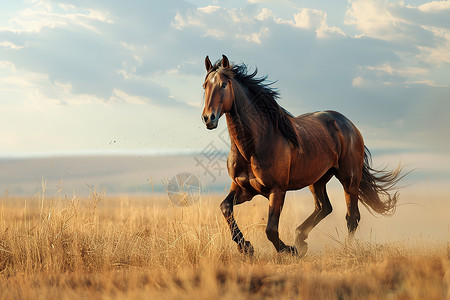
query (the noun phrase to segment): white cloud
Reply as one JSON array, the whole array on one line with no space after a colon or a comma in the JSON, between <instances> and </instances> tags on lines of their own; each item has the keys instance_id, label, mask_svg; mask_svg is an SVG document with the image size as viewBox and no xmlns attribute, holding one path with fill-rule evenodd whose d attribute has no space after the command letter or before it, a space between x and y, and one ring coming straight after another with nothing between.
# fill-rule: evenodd
<instances>
[{"instance_id":1,"label":"white cloud","mask_svg":"<svg viewBox=\"0 0 450 300\"><path fill-rule=\"evenodd\" d=\"M384 40L391 40L397 37L399 33L396 29L400 24L400 20L394 17L388 9L389 5L386 1L366 0L349 0L349 7L346 13L344 23L348 25L355 25L359 31L368 36Z\"/></svg>"},{"instance_id":2,"label":"white cloud","mask_svg":"<svg viewBox=\"0 0 450 300\"><path fill-rule=\"evenodd\" d=\"M428 79L430 75L430 71L428 68L414 67L394 67L389 63L386 62L381 65L360 67L360 75L354 78L351 85L357 87L368 86L376 86L377 84L406 86L407 87L411 85L424 85L434 87L447 87L449 84L438 83L431 79Z\"/></svg>"},{"instance_id":3,"label":"white cloud","mask_svg":"<svg viewBox=\"0 0 450 300\"><path fill-rule=\"evenodd\" d=\"M0 61L0 70L3 69L10 71L16 71L15 65L12 63L8 61Z\"/></svg>"},{"instance_id":4,"label":"white cloud","mask_svg":"<svg viewBox=\"0 0 450 300\"><path fill-rule=\"evenodd\" d=\"M204 33L203 37L212 37L218 39L222 39L226 37L227 33L224 31L219 29L213 28L208 28Z\"/></svg>"},{"instance_id":5,"label":"white cloud","mask_svg":"<svg viewBox=\"0 0 450 300\"><path fill-rule=\"evenodd\" d=\"M192 28L199 29L203 37L212 37L216 39L225 39L232 37L252 43L261 44L261 38L268 33L268 29L255 24L256 21L261 21L262 15L260 15L253 17L248 15L241 9L227 9L222 7L209 5L211 6L201 7L182 13L177 13L172 24L176 29L181 30Z\"/></svg>"},{"instance_id":6,"label":"white cloud","mask_svg":"<svg viewBox=\"0 0 450 300\"><path fill-rule=\"evenodd\" d=\"M365 82L379 80L380 83L393 85L398 84L403 85L420 84L437 87L448 86L450 83L448 79L444 80L432 77L438 73L440 68L445 68L446 64L450 63L450 20L448 16L449 5L450 1L433 1L417 6L407 5L402 2L392 2L372 0L350 0L345 19L346 25L352 25L359 31L354 37L363 36L388 42L394 47L400 49L394 53L400 61L373 66L366 67L365 70L374 73L378 78L370 78L360 73L357 77L365 78ZM356 83L361 82L356 79Z\"/></svg>"},{"instance_id":7,"label":"white cloud","mask_svg":"<svg viewBox=\"0 0 450 300\"><path fill-rule=\"evenodd\" d=\"M315 9L308 9L306 8L301 10L301 12L294 14L294 26L305 29L310 29L315 30L318 38L323 38L327 37L331 34L336 34L345 35L341 29L336 27L329 27L327 24L327 15L324 11Z\"/></svg>"},{"instance_id":8,"label":"white cloud","mask_svg":"<svg viewBox=\"0 0 450 300\"><path fill-rule=\"evenodd\" d=\"M113 103L116 102L123 102L132 104L143 105L148 103L150 100L146 97L131 95L121 90L117 89L113 89L113 92L109 101Z\"/></svg>"},{"instance_id":9,"label":"white cloud","mask_svg":"<svg viewBox=\"0 0 450 300\"><path fill-rule=\"evenodd\" d=\"M152 102L145 98L145 97L130 95L120 90L114 89L112 95L107 99L103 99L91 94L83 93L73 94L73 85L69 82L55 81L50 80L47 74L37 73L22 69L17 69L13 63L5 61L0 61L0 78L3 87L0 87L0 92L13 91L18 94L17 98L21 99L17 105L23 105L25 104L40 107L59 105L80 105L92 103L112 103L120 101L135 104L142 104Z\"/></svg>"},{"instance_id":10,"label":"white cloud","mask_svg":"<svg viewBox=\"0 0 450 300\"><path fill-rule=\"evenodd\" d=\"M363 86L364 84L364 79L360 76L353 78L352 82L352 86L358 87L359 86Z\"/></svg>"},{"instance_id":11,"label":"white cloud","mask_svg":"<svg viewBox=\"0 0 450 300\"><path fill-rule=\"evenodd\" d=\"M297 27L308 29L313 29L318 28L324 26L323 24L326 22L326 13L320 10L314 9L302 9L300 13L298 13L294 14L295 27L296 26Z\"/></svg>"},{"instance_id":12,"label":"white cloud","mask_svg":"<svg viewBox=\"0 0 450 300\"><path fill-rule=\"evenodd\" d=\"M270 19L274 19L274 16L271 10L267 8L262 8L255 18L256 19L259 21L262 21Z\"/></svg>"},{"instance_id":13,"label":"white cloud","mask_svg":"<svg viewBox=\"0 0 450 300\"><path fill-rule=\"evenodd\" d=\"M0 79L2 83L2 87L0 87L0 92L14 92L16 98L21 99L15 105L30 105L39 109L43 109L43 107L65 104L78 105L96 102L100 103L105 102L101 99L90 94L82 94L74 95L72 92L72 86L69 82L51 81L46 74L38 73L22 69L17 69L13 63L9 62L0 62Z\"/></svg>"},{"instance_id":14,"label":"white cloud","mask_svg":"<svg viewBox=\"0 0 450 300\"><path fill-rule=\"evenodd\" d=\"M200 7L199 6L198 11L205 14L209 14L214 13L221 9L221 7L212 5L209 5L205 7Z\"/></svg>"},{"instance_id":15,"label":"white cloud","mask_svg":"<svg viewBox=\"0 0 450 300\"><path fill-rule=\"evenodd\" d=\"M366 69L372 71L384 73L391 75L406 77L413 77L417 75L427 75L428 73L428 69L415 67L409 67L401 68L397 69L392 67L390 63L384 63L384 64L376 66L367 66Z\"/></svg>"},{"instance_id":16,"label":"white cloud","mask_svg":"<svg viewBox=\"0 0 450 300\"><path fill-rule=\"evenodd\" d=\"M444 29L432 27L423 27L432 32L437 39L441 40L441 43L433 47L431 46L417 46L421 53L416 57L419 59L432 64L440 66L441 65L450 63L450 29Z\"/></svg>"},{"instance_id":17,"label":"white cloud","mask_svg":"<svg viewBox=\"0 0 450 300\"><path fill-rule=\"evenodd\" d=\"M435 82L432 80L419 80L417 81L407 81L404 83L408 85L417 84L424 85L432 87L449 87L450 85L448 84L439 84Z\"/></svg>"},{"instance_id":18,"label":"white cloud","mask_svg":"<svg viewBox=\"0 0 450 300\"><path fill-rule=\"evenodd\" d=\"M445 10L449 10L450 12L450 1L431 1L418 6L418 9L425 12L436 12Z\"/></svg>"},{"instance_id":19,"label":"white cloud","mask_svg":"<svg viewBox=\"0 0 450 300\"><path fill-rule=\"evenodd\" d=\"M228 9L217 6L198 7L185 13L177 13L173 22L173 26L179 30L189 28L197 28L201 30L203 36L212 37L219 39L224 39L230 36L234 36L235 38L261 45L263 38L270 35L270 27L266 24L287 24L297 28L315 31L318 38L324 38L334 34L344 35L343 31L337 27L329 27L327 24L327 15L324 11L315 9L302 9L297 13L292 14L293 19L284 19L276 17L270 9L262 7L255 12L250 13L242 9Z\"/></svg>"},{"instance_id":20,"label":"white cloud","mask_svg":"<svg viewBox=\"0 0 450 300\"><path fill-rule=\"evenodd\" d=\"M19 33L35 33L39 32L44 28L50 28L65 27L73 25L82 27L92 31L98 32L95 26L95 22L108 23L114 23L109 17L109 13L91 9L81 10L72 5L54 5L48 1L42 0L30 2L32 5L24 10L19 12L15 17L11 18L7 27L0 28L0 31L9 31Z\"/></svg>"},{"instance_id":21,"label":"white cloud","mask_svg":"<svg viewBox=\"0 0 450 300\"><path fill-rule=\"evenodd\" d=\"M24 46L19 46L10 41L2 41L4 42L0 42L0 47L6 48L14 50L18 50L24 48Z\"/></svg>"},{"instance_id":22,"label":"white cloud","mask_svg":"<svg viewBox=\"0 0 450 300\"><path fill-rule=\"evenodd\" d=\"M179 30L183 30L185 28L190 26L199 27L203 27L204 23L200 20L197 18L195 18L190 14L184 16L180 13L177 13L172 24L173 26Z\"/></svg>"},{"instance_id":23,"label":"white cloud","mask_svg":"<svg viewBox=\"0 0 450 300\"><path fill-rule=\"evenodd\" d=\"M236 34L236 38L245 40L245 41L250 42L257 43L255 44L261 45L262 41L262 38L268 35L269 35L269 28L267 27L262 27L258 33L244 34Z\"/></svg>"},{"instance_id":24,"label":"white cloud","mask_svg":"<svg viewBox=\"0 0 450 300\"><path fill-rule=\"evenodd\" d=\"M179 57L172 54L177 52L178 46L173 47L171 39L159 39L159 35L169 36L162 31L171 28L169 23L165 27L154 27L144 22L158 22L157 17L162 16L161 12L143 10L133 11L139 14L128 18L120 18L121 14L111 14L107 8L124 12L120 4L112 3L104 9L90 8L91 2L83 5L82 0L77 6L46 1L31 2L29 6L11 17L7 26L0 29L0 49L3 59L10 62L21 72L25 73L25 78L31 74L39 74L40 81L34 82L33 91L40 98L48 97L48 103L72 104L92 102L109 102L116 89L138 97L149 97L147 103L165 106L184 104L180 101L169 97L170 91L149 79L153 73L172 68L174 60L162 59L160 57ZM19 76L11 77L6 82L17 81ZM62 89L61 83L70 85L70 89ZM27 83L33 83L31 79Z\"/></svg>"},{"instance_id":25,"label":"white cloud","mask_svg":"<svg viewBox=\"0 0 450 300\"><path fill-rule=\"evenodd\" d=\"M22 94L29 95L29 96L35 93L39 86L49 79L45 74L36 73L23 70L18 70L14 63L7 61L0 61L0 80L2 84L2 88L10 90L18 91Z\"/></svg>"}]
</instances>

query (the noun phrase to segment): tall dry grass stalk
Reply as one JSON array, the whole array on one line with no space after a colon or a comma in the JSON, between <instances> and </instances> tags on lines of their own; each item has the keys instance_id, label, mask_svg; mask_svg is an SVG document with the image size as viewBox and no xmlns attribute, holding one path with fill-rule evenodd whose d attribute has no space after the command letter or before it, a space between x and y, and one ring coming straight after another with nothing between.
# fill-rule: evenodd
<instances>
[{"instance_id":1,"label":"tall dry grass stalk","mask_svg":"<svg viewBox=\"0 0 450 300\"><path fill-rule=\"evenodd\" d=\"M413 247L403 244L377 244L361 242L350 245L338 239L322 252L312 253L302 260L286 255L277 255L265 238L264 227L265 221L259 217L266 207L257 205L248 208L245 214L237 215L245 235L260 247L254 257L250 258L240 255L231 240L230 234L218 208L219 197L203 197L203 201L187 208L172 206L165 196L146 198L108 197L93 190L87 199L63 196L57 193L51 198L45 196L45 184L42 193L26 198L2 197L0 204L0 299L31 299L57 297L71 299L91 297L100 298L146 298L183 299L246 298L255 299L275 297L309 299L375 299L389 297L396 299L442 299L447 296L450 282L450 250L440 245Z\"/></svg>"}]
</instances>

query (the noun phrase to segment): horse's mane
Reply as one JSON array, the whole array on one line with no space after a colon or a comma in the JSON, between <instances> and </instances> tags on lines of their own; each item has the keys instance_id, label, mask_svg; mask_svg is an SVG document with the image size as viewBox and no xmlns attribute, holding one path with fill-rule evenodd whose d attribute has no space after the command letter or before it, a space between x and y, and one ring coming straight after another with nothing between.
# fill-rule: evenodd
<instances>
[{"instance_id":1,"label":"horse's mane","mask_svg":"<svg viewBox=\"0 0 450 300\"><path fill-rule=\"evenodd\" d=\"M279 130L283 137L293 144L295 147L299 147L299 143L293 123L293 116L278 104L279 92L274 88L272 86L274 82L267 82L267 76L260 77L256 77L257 73L257 67L254 72L249 74L245 64L237 65L233 65L226 69L221 67L220 61L217 61L209 72L218 71L228 77L233 78L241 84L245 88L247 96L260 116L266 117L273 125L273 126Z\"/></svg>"}]
</instances>

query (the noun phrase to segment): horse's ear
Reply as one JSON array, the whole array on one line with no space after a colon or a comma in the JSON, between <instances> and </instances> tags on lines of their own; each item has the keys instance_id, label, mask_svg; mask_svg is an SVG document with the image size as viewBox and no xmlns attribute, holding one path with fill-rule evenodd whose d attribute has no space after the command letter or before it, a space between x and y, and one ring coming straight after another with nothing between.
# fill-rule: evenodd
<instances>
[{"instance_id":1,"label":"horse's ear","mask_svg":"<svg viewBox=\"0 0 450 300\"><path fill-rule=\"evenodd\" d=\"M221 61L222 68L226 69L229 68L230 65L229 62L228 58L224 55L222 55L222 63Z\"/></svg>"},{"instance_id":2,"label":"horse's ear","mask_svg":"<svg viewBox=\"0 0 450 300\"><path fill-rule=\"evenodd\" d=\"M208 56L206 56L205 61L205 67L207 72L209 72L212 68L213 67L211 62Z\"/></svg>"}]
</instances>

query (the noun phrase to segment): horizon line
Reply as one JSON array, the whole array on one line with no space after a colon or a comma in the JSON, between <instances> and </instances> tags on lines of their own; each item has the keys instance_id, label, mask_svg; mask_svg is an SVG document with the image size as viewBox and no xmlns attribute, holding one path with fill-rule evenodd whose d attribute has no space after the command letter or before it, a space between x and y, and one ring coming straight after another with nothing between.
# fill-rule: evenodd
<instances>
[{"instance_id":1,"label":"horizon line","mask_svg":"<svg viewBox=\"0 0 450 300\"><path fill-rule=\"evenodd\" d=\"M44 152L0 152L0 160L5 159L30 159L41 158L64 157L95 157L104 156L108 157L117 156L177 156L175 155L184 156L198 155L205 149L159 149L137 150L115 149L113 150L82 150L78 151L76 150ZM218 152L223 153L228 153L229 149L217 149Z\"/></svg>"},{"instance_id":2,"label":"horizon line","mask_svg":"<svg viewBox=\"0 0 450 300\"><path fill-rule=\"evenodd\" d=\"M138 149L101 149L79 150L65 150L51 151L13 152L0 152L0 160L19 159L33 159L59 157L98 157L102 156L106 157L121 156L192 156L202 154L204 151L206 155L211 154L211 151L215 151L221 154L228 154L230 150L228 147L218 148L210 148L206 147L202 149ZM428 153L427 149L419 147L415 148L405 147L375 147L371 146L370 150L373 154L377 154L412 153L423 152Z\"/></svg>"}]
</instances>

